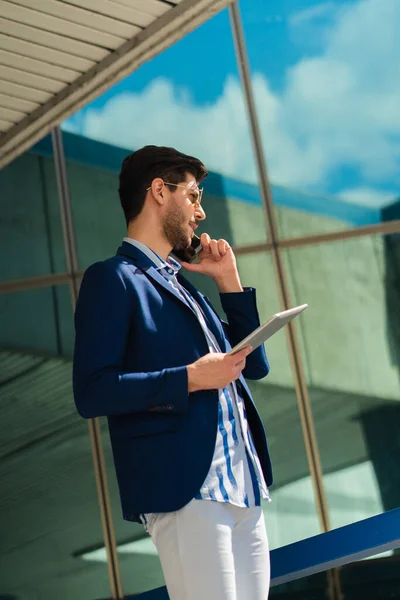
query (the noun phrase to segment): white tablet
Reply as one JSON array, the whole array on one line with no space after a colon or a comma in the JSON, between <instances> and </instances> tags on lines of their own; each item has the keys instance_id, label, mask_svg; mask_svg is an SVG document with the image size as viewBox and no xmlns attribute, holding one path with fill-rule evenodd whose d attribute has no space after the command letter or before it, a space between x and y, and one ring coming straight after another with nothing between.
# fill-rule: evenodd
<instances>
[{"instance_id":1,"label":"white tablet","mask_svg":"<svg viewBox=\"0 0 400 600\"><path fill-rule=\"evenodd\" d=\"M304 304L299 306L274 314L269 320L255 330L245 338L230 351L228 355L234 354L249 345L254 349L263 343L294 318L302 312L308 307L308 304Z\"/></svg>"}]
</instances>

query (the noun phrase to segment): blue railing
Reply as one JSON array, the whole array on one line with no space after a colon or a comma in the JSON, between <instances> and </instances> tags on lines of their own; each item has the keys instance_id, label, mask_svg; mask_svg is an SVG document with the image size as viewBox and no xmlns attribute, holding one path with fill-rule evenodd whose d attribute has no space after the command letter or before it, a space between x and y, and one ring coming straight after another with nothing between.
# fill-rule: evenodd
<instances>
[{"instance_id":1,"label":"blue railing","mask_svg":"<svg viewBox=\"0 0 400 600\"><path fill-rule=\"evenodd\" d=\"M271 551L271 587L275 586L350 563L390 550L400 548L400 508L348 525ZM135 597L135 600L168 600L168 596L165 586L145 593Z\"/></svg>"}]
</instances>

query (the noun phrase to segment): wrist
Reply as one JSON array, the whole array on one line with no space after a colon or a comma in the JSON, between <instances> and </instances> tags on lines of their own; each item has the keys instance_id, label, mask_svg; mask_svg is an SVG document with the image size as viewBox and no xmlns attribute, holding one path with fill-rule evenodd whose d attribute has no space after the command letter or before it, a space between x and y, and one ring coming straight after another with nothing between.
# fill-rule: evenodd
<instances>
[{"instance_id":1,"label":"wrist","mask_svg":"<svg viewBox=\"0 0 400 600\"><path fill-rule=\"evenodd\" d=\"M196 368L194 364L192 364L187 366L188 386L188 393L190 393L194 392L198 390L198 388L195 381L195 374Z\"/></svg>"},{"instance_id":2,"label":"wrist","mask_svg":"<svg viewBox=\"0 0 400 600\"><path fill-rule=\"evenodd\" d=\"M237 272L231 275L215 279L218 289L220 293L230 293L243 292L243 288L241 284L240 278Z\"/></svg>"}]
</instances>

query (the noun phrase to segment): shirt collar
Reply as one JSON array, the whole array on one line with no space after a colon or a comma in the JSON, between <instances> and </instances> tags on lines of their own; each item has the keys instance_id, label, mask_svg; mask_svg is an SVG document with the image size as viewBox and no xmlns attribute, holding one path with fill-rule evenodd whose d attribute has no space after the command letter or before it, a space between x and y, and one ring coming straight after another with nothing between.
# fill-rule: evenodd
<instances>
[{"instance_id":1,"label":"shirt collar","mask_svg":"<svg viewBox=\"0 0 400 600\"><path fill-rule=\"evenodd\" d=\"M156 267L158 271L163 271L167 273L172 276L177 275L181 267L178 261L169 256L167 262L165 261L156 253L146 245L139 241L129 237L124 237L123 241L131 244L137 248L145 254L153 263ZM171 274L171 267L173 272Z\"/></svg>"}]
</instances>

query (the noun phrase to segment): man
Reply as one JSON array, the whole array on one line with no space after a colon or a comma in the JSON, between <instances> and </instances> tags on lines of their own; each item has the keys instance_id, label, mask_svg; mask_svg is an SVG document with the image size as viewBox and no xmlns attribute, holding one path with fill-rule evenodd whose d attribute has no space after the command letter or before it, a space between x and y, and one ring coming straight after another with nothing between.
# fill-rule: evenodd
<instances>
[{"instance_id":1,"label":"man","mask_svg":"<svg viewBox=\"0 0 400 600\"><path fill-rule=\"evenodd\" d=\"M74 360L74 394L78 411L85 419L107 415L124 518L144 523L158 551L171 600L267 600L269 585L269 551L260 499L269 497L267 488L272 482L271 468L264 430L244 378L261 379L268 373L269 367L263 346L254 350L247 348L230 357L226 353L259 325L254 289L242 289L233 250L224 239L215 240L202 233L200 264L182 263L186 269L214 278L228 322L222 323L206 297L196 290L179 272L180 265L169 256L172 250L189 248L197 223L205 219L199 185L208 173L199 160L170 148L147 146L128 156L121 167L119 193L128 228L127 235L114 257L91 266L84 275L76 309L76 340Z\"/></svg>"}]
</instances>

